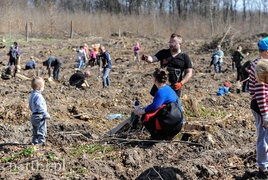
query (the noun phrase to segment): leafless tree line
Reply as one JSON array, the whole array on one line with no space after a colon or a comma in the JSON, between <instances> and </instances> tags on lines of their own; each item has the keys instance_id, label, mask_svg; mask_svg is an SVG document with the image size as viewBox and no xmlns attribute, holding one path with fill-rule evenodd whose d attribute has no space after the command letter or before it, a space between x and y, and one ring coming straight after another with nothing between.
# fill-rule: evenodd
<instances>
[{"instance_id":1,"label":"leafless tree line","mask_svg":"<svg viewBox=\"0 0 268 180\"><path fill-rule=\"evenodd\" d=\"M254 32L258 31L261 32L266 32L268 0L195 0L44 0L0 0L0 7L1 9L0 14L1 16L0 23L10 27L10 21L21 21L21 17L28 13L28 17L23 19L31 22L36 21L36 14L49 14L48 17L49 24L45 29L50 29L50 32L56 26L58 17L62 21L72 19L71 16L79 15L81 18L85 19L85 17L99 17L100 14L108 14L108 16L117 16L119 20L126 19L126 17L134 17L138 21L141 19L146 18L153 23L156 23L149 29L156 30L158 25L169 27L168 31L176 31L181 28L184 24L191 22L196 26L202 22L206 22L206 24L209 28L209 35L214 35L221 31L224 32L231 26L234 28L245 28ZM21 23L14 23L18 26ZM23 15L19 14L23 11ZM30 16L34 13L34 17ZM189 29L190 24L187 28ZM134 29L130 27L129 29Z\"/></svg>"}]
</instances>

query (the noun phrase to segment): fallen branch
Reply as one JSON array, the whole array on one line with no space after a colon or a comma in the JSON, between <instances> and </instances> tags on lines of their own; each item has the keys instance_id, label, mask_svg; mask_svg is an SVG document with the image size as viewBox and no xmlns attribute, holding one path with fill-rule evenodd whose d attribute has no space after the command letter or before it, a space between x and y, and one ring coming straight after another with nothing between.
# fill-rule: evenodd
<instances>
[{"instance_id":1,"label":"fallen branch","mask_svg":"<svg viewBox=\"0 0 268 180\"><path fill-rule=\"evenodd\" d=\"M12 146L23 145L21 146L29 145L31 144L29 144L15 143L2 143L1 142L0 147L4 146L8 146L8 145Z\"/></svg>"},{"instance_id":2,"label":"fallen branch","mask_svg":"<svg viewBox=\"0 0 268 180\"><path fill-rule=\"evenodd\" d=\"M123 141L132 142L147 142L162 143L175 143L173 142L183 143L191 145L199 146L203 147L203 145L198 143L186 142L188 141L174 140L169 141L163 140L144 140L134 139L130 139L118 138L114 137L110 139L113 140Z\"/></svg>"},{"instance_id":3,"label":"fallen branch","mask_svg":"<svg viewBox=\"0 0 268 180\"><path fill-rule=\"evenodd\" d=\"M71 115L74 117L79 117L84 115L88 115L95 118L100 118L89 113L80 113L82 114Z\"/></svg>"}]
</instances>

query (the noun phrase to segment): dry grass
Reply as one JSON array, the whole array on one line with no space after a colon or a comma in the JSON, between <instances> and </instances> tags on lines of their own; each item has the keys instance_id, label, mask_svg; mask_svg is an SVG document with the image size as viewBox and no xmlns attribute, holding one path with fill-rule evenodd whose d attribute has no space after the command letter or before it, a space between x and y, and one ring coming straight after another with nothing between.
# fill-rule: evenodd
<instances>
[{"instance_id":1,"label":"dry grass","mask_svg":"<svg viewBox=\"0 0 268 180\"><path fill-rule=\"evenodd\" d=\"M267 19L263 19L263 24L257 24L255 20L258 18L253 15L245 21L239 20L234 24L223 22L221 17L218 18L214 24L215 32L212 34L210 28L210 20L196 15L192 15L184 19L176 16L160 15L153 12L149 15L131 15L131 16L122 14L114 15L107 13L99 13L91 14L83 12L68 13L60 11L53 5L44 10L38 10L18 4L16 8L10 1L8 1L2 5L0 13L1 17L0 35L5 36L25 36L25 23L31 24L29 31L29 38L40 38L44 37L49 38L70 38L71 20L73 23L73 36L90 36L109 37L112 33L121 32L130 32L135 36L152 37L150 36L168 37L173 32L177 32L187 39L191 39L208 38L212 35L224 34L230 26L233 32L238 35L250 35L255 33L266 32L267 30L266 26L265 26Z\"/></svg>"}]
</instances>

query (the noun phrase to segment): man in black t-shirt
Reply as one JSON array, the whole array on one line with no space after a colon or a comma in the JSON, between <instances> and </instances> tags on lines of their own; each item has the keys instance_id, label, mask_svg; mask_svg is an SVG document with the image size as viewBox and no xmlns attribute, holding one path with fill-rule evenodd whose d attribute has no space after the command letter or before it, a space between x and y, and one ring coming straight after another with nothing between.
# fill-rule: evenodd
<instances>
[{"instance_id":1,"label":"man in black t-shirt","mask_svg":"<svg viewBox=\"0 0 268 180\"><path fill-rule=\"evenodd\" d=\"M181 87L191 79L192 75L192 63L187 53L182 52L180 48L182 43L182 39L180 35L173 33L170 38L169 43L169 49L163 49L158 52L153 56L147 55L142 55L142 60L146 61L150 63L158 61L160 61L160 64L161 68L166 68L169 73L169 81L173 89L177 94L179 98L181 94ZM154 86L151 91L152 96L157 91L157 87L155 86Z\"/></svg>"}]
</instances>

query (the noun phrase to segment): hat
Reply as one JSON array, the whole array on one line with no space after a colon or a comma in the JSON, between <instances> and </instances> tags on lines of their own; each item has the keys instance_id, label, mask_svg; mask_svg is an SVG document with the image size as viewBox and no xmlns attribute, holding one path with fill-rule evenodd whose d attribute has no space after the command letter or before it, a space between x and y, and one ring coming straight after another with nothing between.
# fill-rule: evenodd
<instances>
[{"instance_id":1,"label":"hat","mask_svg":"<svg viewBox=\"0 0 268 180\"><path fill-rule=\"evenodd\" d=\"M10 48L14 48L14 45L12 44L11 43Z\"/></svg>"},{"instance_id":2,"label":"hat","mask_svg":"<svg viewBox=\"0 0 268 180\"><path fill-rule=\"evenodd\" d=\"M224 85L225 86L229 88L232 86L227 82L225 82Z\"/></svg>"},{"instance_id":3,"label":"hat","mask_svg":"<svg viewBox=\"0 0 268 180\"><path fill-rule=\"evenodd\" d=\"M261 39L258 43L258 49L261 50L268 50L268 37Z\"/></svg>"},{"instance_id":4,"label":"hat","mask_svg":"<svg viewBox=\"0 0 268 180\"><path fill-rule=\"evenodd\" d=\"M221 45L217 45L217 48L221 48Z\"/></svg>"}]
</instances>

